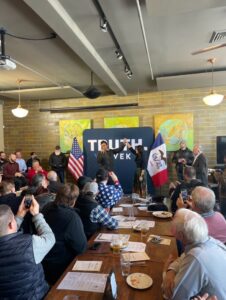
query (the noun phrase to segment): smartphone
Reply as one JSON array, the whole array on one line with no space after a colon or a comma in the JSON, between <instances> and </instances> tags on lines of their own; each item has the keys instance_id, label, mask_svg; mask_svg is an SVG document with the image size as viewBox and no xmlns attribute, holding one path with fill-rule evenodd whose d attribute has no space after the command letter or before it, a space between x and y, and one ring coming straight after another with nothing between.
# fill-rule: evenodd
<instances>
[{"instance_id":1,"label":"smartphone","mask_svg":"<svg viewBox=\"0 0 226 300\"><path fill-rule=\"evenodd\" d=\"M105 289L104 294L102 299L105 300L116 300L117 298L117 284L115 274L112 270L108 276Z\"/></svg>"},{"instance_id":2,"label":"smartphone","mask_svg":"<svg viewBox=\"0 0 226 300\"><path fill-rule=\"evenodd\" d=\"M94 242L89 248L89 250L97 250L101 245L101 243L99 242Z\"/></svg>"},{"instance_id":3,"label":"smartphone","mask_svg":"<svg viewBox=\"0 0 226 300\"><path fill-rule=\"evenodd\" d=\"M188 199L188 191L186 189L182 189L181 191L181 195L184 202L185 201Z\"/></svg>"},{"instance_id":4,"label":"smartphone","mask_svg":"<svg viewBox=\"0 0 226 300\"><path fill-rule=\"evenodd\" d=\"M31 207L32 201L32 195L31 194L27 194L26 196L25 194L25 201L24 199L25 208L29 209Z\"/></svg>"}]
</instances>

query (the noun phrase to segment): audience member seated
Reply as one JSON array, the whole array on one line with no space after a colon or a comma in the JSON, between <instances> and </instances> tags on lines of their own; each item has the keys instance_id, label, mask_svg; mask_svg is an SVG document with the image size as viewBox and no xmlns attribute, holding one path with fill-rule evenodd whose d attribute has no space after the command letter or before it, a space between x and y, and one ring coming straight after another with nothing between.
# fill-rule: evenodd
<instances>
[{"instance_id":1,"label":"audience member seated","mask_svg":"<svg viewBox=\"0 0 226 300\"><path fill-rule=\"evenodd\" d=\"M16 161L16 155L12 153L11 153L9 157L9 161L5 164L4 163L3 172L3 180L11 181L12 180L14 181L16 190L17 191L22 187L27 185L27 182L25 178L21 172L19 170L19 166L17 162Z\"/></svg>"},{"instance_id":2,"label":"audience member seated","mask_svg":"<svg viewBox=\"0 0 226 300\"><path fill-rule=\"evenodd\" d=\"M203 184L200 180L196 179L195 170L194 168L190 166L186 166L184 169L184 181L183 181L180 183L178 182L177 186L170 185L171 189L170 188L171 200L171 209L174 214L177 209L177 200L182 190L186 190L188 195L191 195L192 190L197 186L203 186Z\"/></svg>"},{"instance_id":3,"label":"audience member seated","mask_svg":"<svg viewBox=\"0 0 226 300\"><path fill-rule=\"evenodd\" d=\"M95 199L98 192L98 186L96 182L89 182L84 185L82 196L76 202L75 207L79 210L79 214L83 223L84 229L87 239L89 239L101 226L105 226L110 229L115 229L118 225L118 221L109 215L109 214Z\"/></svg>"},{"instance_id":4,"label":"audience member seated","mask_svg":"<svg viewBox=\"0 0 226 300\"><path fill-rule=\"evenodd\" d=\"M172 231L177 239L179 239L183 244L185 248L185 252L174 261L171 256L165 265L163 277L163 291L167 299L175 300L190 299L206 293L214 295L220 299L226 299L226 288L224 276L226 267L226 249L225 245L209 236L208 238L208 228L203 218L197 213L187 209L179 209L176 213L172 225Z\"/></svg>"},{"instance_id":5,"label":"audience member seated","mask_svg":"<svg viewBox=\"0 0 226 300\"><path fill-rule=\"evenodd\" d=\"M17 162L19 166L19 170L22 174L26 172L27 170L27 166L25 161L22 157L22 152L19 150L18 149L15 153L16 157L16 162Z\"/></svg>"},{"instance_id":6,"label":"audience member seated","mask_svg":"<svg viewBox=\"0 0 226 300\"><path fill-rule=\"evenodd\" d=\"M37 174L43 174L47 179L47 173L48 175L47 171L44 170L40 164L40 160L38 158L34 158L36 159L33 159L32 164L32 168L28 170L27 176L29 183L30 184L31 184L33 177Z\"/></svg>"},{"instance_id":7,"label":"audience member seated","mask_svg":"<svg viewBox=\"0 0 226 300\"><path fill-rule=\"evenodd\" d=\"M43 261L43 265L47 281L51 284L54 284L59 277L74 258L77 255L82 253L86 250L87 246L87 240L84 231L81 219L73 207L74 207L77 198L79 193L79 189L76 185L67 183L57 192L56 198L54 202L44 207L43 212L45 219L52 229L55 235L56 239L56 244Z\"/></svg>"},{"instance_id":8,"label":"audience member seated","mask_svg":"<svg viewBox=\"0 0 226 300\"><path fill-rule=\"evenodd\" d=\"M214 192L210 189L205 187L197 187L193 190L191 200L187 202L189 207L191 207L193 211L197 212L198 213L204 218L206 222L208 227L209 235L214 238L221 241L221 242L226 243L226 221L224 217L221 213L217 212L214 211L215 202L216 202L215 196ZM177 202L177 206L180 208L185 207L183 206L187 204L184 204L183 199L179 198Z\"/></svg>"},{"instance_id":9,"label":"audience member seated","mask_svg":"<svg viewBox=\"0 0 226 300\"><path fill-rule=\"evenodd\" d=\"M58 181L58 177L56 172L54 171L49 171L47 175L48 183L49 181L48 189L50 193L57 193L60 188L63 187L64 183L63 185L62 183Z\"/></svg>"},{"instance_id":10,"label":"audience member seated","mask_svg":"<svg viewBox=\"0 0 226 300\"><path fill-rule=\"evenodd\" d=\"M123 191L117 177L114 172L110 172L104 169L99 169L96 174L96 180L98 184L99 193L98 194L96 198L96 200L100 203L102 207L111 209L109 208L113 207L122 197ZM109 185L107 184L109 177L109 173L111 178L114 183L114 185Z\"/></svg>"},{"instance_id":11,"label":"audience member seated","mask_svg":"<svg viewBox=\"0 0 226 300\"><path fill-rule=\"evenodd\" d=\"M27 171L32 168L32 164L33 160L34 159L38 156L37 155L35 152L31 152L30 154L30 158L28 159L26 163L27 167Z\"/></svg>"},{"instance_id":12,"label":"audience member seated","mask_svg":"<svg viewBox=\"0 0 226 300\"><path fill-rule=\"evenodd\" d=\"M29 209L25 208L25 203L22 201L17 214L15 218L9 206L5 205L0 205L0 288L0 299L43 299L48 291L49 287L45 279L43 269L41 262L45 256L53 246L55 242L55 236L43 217L43 215L39 213L39 206L36 200L33 198ZM33 215L32 220L37 231L37 235L32 235L24 234L16 231L20 226L28 210Z\"/></svg>"},{"instance_id":13,"label":"audience member seated","mask_svg":"<svg viewBox=\"0 0 226 300\"><path fill-rule=\"evenodd\" d=\"M48 184L48 182L44 174L36 174L32 179L32 183L29 189L32 194L34 195L40 206L40 211L42 211L43 207L50 202L54 201L55 199L55 194L50 193L47 188Z\"/></svg>"},{"instance_id":14,"label":"audience member seated","mask_svg":"<svg viewBox=\"0 0 226 300\"><path fill-rule=\"evenodd\" d=\"M7 164L7 160L6 153L4 151L0 151L0 174L3 174L3 167L6 162Z\"/></svg>"},{"instance_id":15,"label":"audience member seated","mask_svg":"<svg viewBox=\"0 0 226 300\"><path fill-rule=\"evenodd\" d=\"M15 191L15 187L14 183L6 181L3 181L0 185L0 205L3 204L4 204L8 205L11 209L14 215L16 214L20 205L22 198L21 196L17 197Z\"/></svg>"}]
</instances>

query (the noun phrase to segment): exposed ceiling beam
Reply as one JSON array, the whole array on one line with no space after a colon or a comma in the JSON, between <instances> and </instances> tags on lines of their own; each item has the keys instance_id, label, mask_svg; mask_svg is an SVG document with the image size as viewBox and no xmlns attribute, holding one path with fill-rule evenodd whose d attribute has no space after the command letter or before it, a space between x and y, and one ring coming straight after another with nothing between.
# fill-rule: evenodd
<instances>
[{"instance_id":1,"label":"exposed ceiling beam","mask_svg":"<svg viewBox=\"0 0 226 300\"><path fill-rule=\"evenodd\" d=\"M99 54L84 34L75 21L65 9L61 3L57 0L40 1L34 0L22 0L30 7L51 27L78 56L101 78L109 87L115 94L120 95L127 95L126 91Z\"/></svg>"},{"instance_id":2,"label":"exposed ceiling beam","mask_svg":"<svg viewBox=\"0 0 226 300\"><path fill-rule=\"evenodd\" d=\"M50 108L40 108L39 111L41 112L45 112L58 113L63 112L80 111L84 111L103 110L123 108L136 107L140 104L136 103L126 103L124 104L119 104L107 105L95 106L77 107L68 107Z\"/></svg>"}]
</instances>

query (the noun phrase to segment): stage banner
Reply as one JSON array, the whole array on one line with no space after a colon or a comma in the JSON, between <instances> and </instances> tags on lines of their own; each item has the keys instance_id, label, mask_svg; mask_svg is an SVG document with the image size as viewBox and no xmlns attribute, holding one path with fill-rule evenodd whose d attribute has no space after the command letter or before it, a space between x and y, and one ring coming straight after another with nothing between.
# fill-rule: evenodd
<instances>
[{"instance_id":1,"label":"stage banner","mask_svg":"<svg viewBox=\"0 0 226 300\"><path fill-rule=\"evenodd\" d=\"M103 139L107 141L110 149L118 148L121 141L126 137L134 149L138 145L144 145L144 151L147 163L151 147L153 143L154 139L153 129L149 127L143 127L141 128L125 128L103 129L90 129L84 130L83 135L83 145L85 164L85 174L90 177L94 178L97 170L98 170L97 158L97 154L100 149L100 143ZM119 153L114 155L115 159L114 164L114 170L119 179L124 191L124 193L128 194L132 192L133 180L134 175L136 167L135 160L134 162L135 156L125 147L123 151ZM149 178L149 192L153 192L152 191Z\"/></svg>"}]
</instances>

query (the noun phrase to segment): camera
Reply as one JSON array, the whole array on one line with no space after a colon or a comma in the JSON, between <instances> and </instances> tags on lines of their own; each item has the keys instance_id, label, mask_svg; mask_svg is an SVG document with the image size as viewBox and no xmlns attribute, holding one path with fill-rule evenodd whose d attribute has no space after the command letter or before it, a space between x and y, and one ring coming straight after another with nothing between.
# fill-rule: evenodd
<instances>
[{"instance_id":1,"label":"camera","mask_svg":"<svg viewBox=\"0 0 226 300\"><path fill-rule=\"evenodd\" d=\"M24 199L25 208L29 209L31 207L32 201L32 195L31 194L27 194L26 196L25 194L25 201Z\"/></svg>"},{"instance_id":2,"label":"camera","mask_svg":"<svg viewBox=\"0 0 226 300\"><path fill-rule=\"evenodd\" d=\"M185 201L188 199L188 191L186 189L182 189L181 191L181 195L184 202Z\"/></svg>"}]
</instances>

